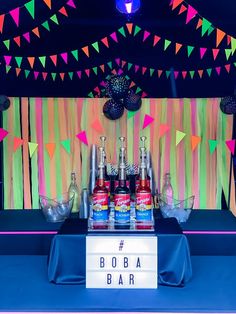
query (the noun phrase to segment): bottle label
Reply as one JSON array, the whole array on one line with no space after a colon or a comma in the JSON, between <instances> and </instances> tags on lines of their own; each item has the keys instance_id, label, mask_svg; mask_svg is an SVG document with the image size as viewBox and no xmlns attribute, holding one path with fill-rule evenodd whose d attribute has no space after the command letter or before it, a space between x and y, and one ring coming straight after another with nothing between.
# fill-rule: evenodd
<instances>
[{"instance_id":1,"label":"bottle label","mask_svg":"<svg viewBox=\"0 0 236 314\"><path fill-rule=\"evenodd\" d=\"M115 221L119 223L125 222L129 222L130 218L130 194L115 194L114 200L115 208Z\"/></svg>"},{"instance_id":2,"label":"bottle label","mask_svg":"<svg viewBox=\"0 0 236 314\"><path fill-rule=\"evenodd\" d=\"M115 180L114 185L114 189L118 187L119 185L119 180ZM130 181L128 180L126 180L126 185L129 189L130 187Z\"/></svg>"},{"instance_id":3,"label":"bottle label","mask_svg":"<svg viewBox=\"0 0 236 314\"><path fill-rule=\"evenodd\" d=\"M140 180L139 179L135 181L136 190L140 185ZM150 187L150 181L148 178L146 181L147 187L151 188Z\"/></svg>"},{"instance_id":4,"label":"bottle label","mask_svg":"<svg viewBox=\"0 0 236 314\"><path fill-rule=\"evenodd\" d=\"M95 193L93 196L93 219L96 221L101 221L108 220L108 196L107 194L103 194Z\"/></svg>"},{"instance_id":5,"label":"bottle label","mask_svg":"<svg viewBox=\"0 0 236 314\"><path fill-rule=\"evenodd\" d=\"M110 180L105 180L105 185L108 190L109 193L110 191Z\"/></svg>"},{"instance_id":6,"label":"bottle label","mask_svg":"<svg viewBox=\"0 0 236 314\"><path fill-rule=\"evenodd\" d=\"M152 206L152 202L151 193L136 193L136 220L141 221L151 221L152 219L152 210L151 212Z\"/></svg>"}]
</instances>

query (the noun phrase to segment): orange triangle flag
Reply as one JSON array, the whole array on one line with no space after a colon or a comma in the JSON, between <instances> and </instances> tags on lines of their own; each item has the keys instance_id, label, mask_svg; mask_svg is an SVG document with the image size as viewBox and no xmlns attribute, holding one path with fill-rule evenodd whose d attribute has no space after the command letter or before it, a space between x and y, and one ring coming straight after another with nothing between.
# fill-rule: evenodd
<instances>
[{"instance_id":1,"label":"orange triangle flag","mask_svg":"<svg viewBox=\"0 0 236 314\"><path fill-rule=\"evenodd\" d=\"M181 4L184 0L173 0L172 5L172 10L173 10Z\"/></svg>"},{"instance_id":2,"label":"orange triangle flag","mask_svg":"<svg viewBox=\"0 0 236 314\"><path fill-rule=\"evenodd\" d=\"M51 9L51 0L43 0L47 6Z\"/></svg>"},{"instance_id":3,"label":"orange triangle flag","mask_svg":"<svg viewBox=\"0 0 236 314\"><path fill-rule=\"evenodd\" d=\"M201 141L201 137L197 136L191 136L191 143L192 151L194 151L197 146Z\"/></svg>"},{"instance_id":4,"label":"orange triangle flag","mask_svg":"<svg viewBox=\"0 0 236 314\"><path fill-rule=\"evenodd\" d=\"M203 74L203 70L198 70L199 77L202 78Z\"/></svg>"},{"instance_id":5,"label":"orange triangle flag","mask_svg":"<svg viewBox=\"0 0 236 314\"><path fill-rule=\"evenodd\" d=\"M23 145L24 140L20 138L16 137L15 136L13 142L14 140L13 149L14 153L21 145Z\"/></svg>"},{"instance_id":6,"label":"orange triangle flag","mask_svg":"<svg viewBox=\"0 0 236 314\"><path fill-rule=\"evenodd\" d=\"M86 46L80 49L84 50L83 51L87 56L88 57L89 57L89 53L88 46Z\"/></svg>"},{"instance_id":7,"label":"orange triangle flag","mask_svg":"<svg viewBox=\"0 0 236 314\"><path fill-rule=\"evenodd\" d=\"M175 52L176 55L182 46L182 44L178 43L176 43Z\"/></svg>"},{"instance_id":8,"label":"orange triangle flag","mask_svg":"<svg viewBox=\"0 0 236 314\"><path fill-rule=\"evenodd\" d=\"M35 60L35 57L29 57L27 58L29 63L31 67L32 68L33 68Z\"/></svg>"},{"instance_id":9,"label":"orange triangle flag","mask_svg":"<svg viewBox=\"0 0 236 314\"><path fill-rule=\"evenodd\" d=\"M133 23L126 23L126 27L127 27L129 33L131 34L132 33Z\"/></svg>"},{"instance_id":10,"label":"orange triangle flag","mask_svg":"<svg viewBox=\"0 0 236 314\"><path fill-rule=\"evenodd\" d=\"M18 77L21 71L21 68L15 68L16 74L17 78Z\"/></svg>"},{"instance_id":11,"label":"orange triangle flag","mask_svg":"<svg viewBox=\"0 0 236 314\"><path fill-rule=\"evenodd\" d=\"M36 36L40 38L39 29L37 26L36 28L32 29L32 31Z\"/></svg>"},{"instance_id":12,"label":"orange triangle flag","mask_svg":"<svg viewBox=\"0 0 236 314\"><path fill-rule=\"evenodd\" d=\"M103 63L101 66L100 64L100 68L102 71L103 73L105 71L105 67Z\"/></svg>"},{"instance_id":13,"label":"orange triangle flag","mask_svg":"<svg viewBox=\"0 0 236 314\"><path fill-rule=\"evenodd\" d=\"M0 31L2 34L4 21L5 15L5 14L1 14L3 15L0 15Z\"/></svg>"},{"instance_id":14,"label":"orange triangle flag","mask_svg":"<svg viewBox=\"0 0 236 314\"><path fill-rule=\"evenodd\" d=\"M218 47L218 46L223 39L226 34L226 33L221 30L217 28L216 31L216 47Z\"/></svg>"},{"instance_id":15,"label":"orange triangle flag","mask_svg":"<svg viewBox=\"0 0 236 314\"><path fill-rule=\"evenodd\" d=\"M96 121L95 119L91 125L92 128L99 133L103 134L104 132L103 126L102 125L99 119L97 117Z\"/></svg>"},{"instance_id":16,"label":"orange triangle flag","mask_svg":"<svg viewBox=\"0 0 236 314\"><path fill-rule=\"evenodd\" d=\"M202 20L203 19L199 18L196 28L197 29L201 27L202 25Z\"/></svg>"},{"instance_id":17,"label":"orange triangle flag","mask_svg":"<svg viewBox=\"0 0 236 314\"><path fill-rule=\"evenodd\" d=\"M159 130L159 136L161 137L171 128L169 126L165 124L161 124Z\"/></svg>"},{"instance_id":18,"label":"orange triangle flag","mask_svg":"<svg viewBox=\"0 0 236 314\"><path fill-rule=\"evenodd\" d=\"M187 7L186 6L182 4L179 11L178 15L179 15L186 11L187 9Z\"/></svg>"},{"instance_id":19,"label":"orange triangle flag","mask_svg":"<svg viewBox=\"0 0 236 314\"><path fill-rule=\"evenodd\" d=\"M45 146L47 150L48 154L51 160L53 156L55 151L56 145L55 143L48 143L46 144L45 145Z\"/></svg>"}]
</instances>

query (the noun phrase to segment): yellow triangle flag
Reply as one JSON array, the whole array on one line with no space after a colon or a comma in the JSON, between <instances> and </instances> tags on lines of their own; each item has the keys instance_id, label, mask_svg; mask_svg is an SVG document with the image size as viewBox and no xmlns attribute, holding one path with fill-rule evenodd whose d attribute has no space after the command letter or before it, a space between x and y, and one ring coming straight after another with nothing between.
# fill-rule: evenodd
<instances>
[{"instance_id":1,"label":"yellow triangle flag","mask_svg":"<svg viewBox=\"0 0 236 314\"><path fill-rule=\"evenodd\" d=\"M186 133L182 132L177 130L176 133L176 146L181 142L184 137L185 137Z\"/></svg>"},{"instance_id":2,"label":"yellow triangle flag","mask_svg":"<svg viewBox=\"0 0 236 314\"><path fill-rule=\"evenodd\" d=\"M28 143L30 157L31 159L33 155L38 147L38 144L37 143L29 142Z\"/></svg>"},{"instance_id":3,"label":"yellow triangle flag","mask_svg":"<svg viewBox=\"0 0 236 314\"><path fill-rule=\"evenodd\" d=\"M191 143L192 151L194 151L197 146L201 141L201 137L197 136L192 136L191 139Z\"/></svg>"},{"instance_id":4,"label":"yellow triangle flag","mask_svg":"<svg viewBox=\"0 0 236 314\"><path fill-rule=\"evenodd\" d=\"M52 159L55 151L56 145L55 143L48 143L46 144L45 145L46 149L50 158L51 159Z\"/></svg>"}]
</instances>

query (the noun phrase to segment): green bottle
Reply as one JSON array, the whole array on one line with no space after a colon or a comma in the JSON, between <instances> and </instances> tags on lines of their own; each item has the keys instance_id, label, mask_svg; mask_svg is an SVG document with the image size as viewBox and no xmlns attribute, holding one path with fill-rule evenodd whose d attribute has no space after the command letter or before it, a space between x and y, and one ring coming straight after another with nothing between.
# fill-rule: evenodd
<instances>
[{"instance_id":1,"label":"green bottle","mask_svg":"<svg viewBox=\"0 0 236 314\"><path fill-rule=\"evenodd\" d=\"M72 172L71 175L71 181L68 192L69 193L69 197L72 197L74 194L74 198L72 210L73 213L78 213L79 211L79 190L76 181L76 176L75 172Z\"/></svg>"}]
</instances>

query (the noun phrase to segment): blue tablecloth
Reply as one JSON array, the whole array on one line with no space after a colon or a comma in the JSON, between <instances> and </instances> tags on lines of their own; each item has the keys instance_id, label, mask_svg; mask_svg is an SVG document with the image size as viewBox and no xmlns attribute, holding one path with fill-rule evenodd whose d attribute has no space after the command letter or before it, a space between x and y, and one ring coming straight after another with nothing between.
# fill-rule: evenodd
<instances>
[{"instance_id":1,"label":"blue tablecloth","mask_svg":"<svg viewBox=\"0 0 236 314\"><path fill-rule=\"evenodd\" d=\"M48 263L48 273L49 281L58 284L85 284L86 266L86 235L82 234L83 235L56 235L53 240L51 246ZM190 279L192 275L192 269L188 243L185 236L181 234L158 234L158 282L160 285L177 286L184 286Z\"/></svg>"}]
</instances>

